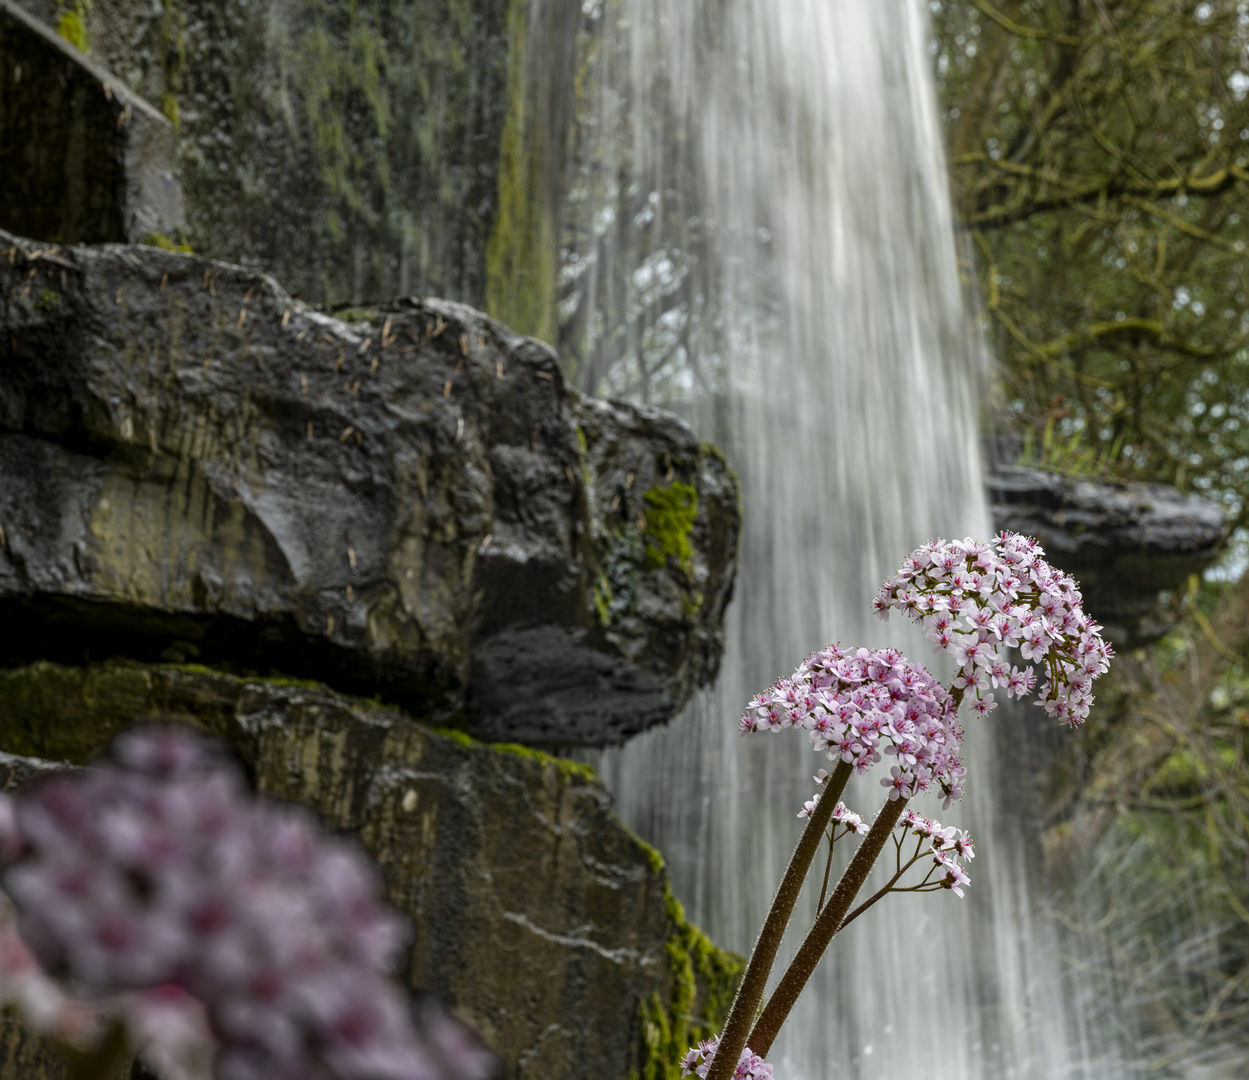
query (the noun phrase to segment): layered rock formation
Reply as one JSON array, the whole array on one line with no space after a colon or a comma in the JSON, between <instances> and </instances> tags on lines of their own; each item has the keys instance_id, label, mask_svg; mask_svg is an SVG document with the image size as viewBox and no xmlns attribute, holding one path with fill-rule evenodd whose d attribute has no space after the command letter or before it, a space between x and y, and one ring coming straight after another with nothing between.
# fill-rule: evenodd
<instances>
[{"instance_id":1,"label":"layered rock formation","mask_svg":"<svg viewBox=\"0 0 1249 1080\"><path fill-rule=\"evenodd\" d=\"M673 1062L693 1039L723 1018L740 963L690 927L670 892L659 855L627 831L611 811L609 797L590 769L519 747L487 747L457 732L432 732L397 712L345 698L314 684L236 678L196 667L110 664L75 669L41 663L0 673L0 746L11 754L0 761L0 776L22 783L40 758L81 764L111 735L138 720L171 717L226 739L234 746L262 791L311 804L331 827L357 834L384 869L390 901L412 918L416 931L405 976L414 988L436 991L487 1039L513 1078L623 1077L645 1071L649 1060ZM28 1068L39 1059L29 1039L13 1028L11 1046ZM25 1076L12 1056L0 1076Z\"/></svg>"},{"instance_id":2,"label":"layered rock formation","mask_svg":"<svg viewBox=\"0 0 1249 1080\"><path fill-rule=\"evenodd\" d=\"M1138 647L1160 637L1173 622L1158 594L1183 588L1190 574L1198 574L1214 561L1223 547L1227 530L1222 509L1208 500L1184 495L1166 485L1113 482L1066 476L1033 468L998 464L987 471L986 480L995 527L1037 537L1054 563L1080 581L1087 610L1103 623L1108 637L1120 650Z\"/></svg>"},{"instance_id":3,"label":"layered rock formation","mask_svg":"<svg viewBox=\"0 0 1249 1080\"><path fill-rule=\"evenodd\" d=\"M320 679L352 692L380 695L436 722L454 722L483 737L545 743L609 744L665 719L717 670L736 557L739 497L730 470L680 420L654 410L593 401L565 387L553 351L461 305L410 301L330 317L294 302L269 278L227 265L141 246L50 251L11 236L0 238L0 654L9 660L188 659Z\"/></svg>"}]
</instances>

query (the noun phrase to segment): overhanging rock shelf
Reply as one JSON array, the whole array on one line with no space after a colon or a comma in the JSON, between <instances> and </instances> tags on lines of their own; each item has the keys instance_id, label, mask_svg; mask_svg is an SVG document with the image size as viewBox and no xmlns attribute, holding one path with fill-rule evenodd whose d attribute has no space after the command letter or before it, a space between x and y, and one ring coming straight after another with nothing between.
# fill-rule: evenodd
<instances>
[{"instance_id":1,"label":"overhanging rock shelf","mask_svg":"<svg viewBox=\"0 0 1249 1080\"><path fill-rule=\"evenodd\" d=\"M383 696L423 718L462 725L479 737L545 744L609 744L665 720L719 668L725 610L732 588L739 524L737 482L716 451L698 442L683 421L657 410L589 399L565 385L553 351L460 304L404 300L382 308L325 314L296 303L269 277L229 265L143 246L48 248L0 232L0 654L10 664L39 659L187 659L319 679L348 692Z\"/></svg>"}]
</instances>

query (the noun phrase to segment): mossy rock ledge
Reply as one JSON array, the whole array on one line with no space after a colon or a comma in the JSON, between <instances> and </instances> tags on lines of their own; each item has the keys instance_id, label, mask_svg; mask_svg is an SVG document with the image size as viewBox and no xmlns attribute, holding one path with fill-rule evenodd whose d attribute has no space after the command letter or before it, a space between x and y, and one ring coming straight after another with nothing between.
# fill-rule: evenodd
<instances>
[{"instance_id":1,"label":"mossy rock ledge","mask_svg":"<svg viewBox=\"0 0 1249 1080\"><path fill-rule=\"evenodd\" d=\"M234 670L315 678L345 692L382 697L433 723L455 725L481 738L545 745L615 743L667 718L718 669L736 561L739 518L737 481L714 449L699 444L684 421L658 410L592 400L565 385L553 351L460 304L410 300L332 315L300 305L265 274L155 247L116 245L51 249L0 234L0 664L128 658L231 664Z\"/></svg>"},{"instance_id":2,"label":"mossy rock ledge","mask_svg":"<svg viewBox=\"0 0 1249 1080\"><path fill-rule=\"evenodd\" d=\"M665 1080L680 1074L674 1063L687 1045L723 1021L741 961L717 948L687 922L668 885L661 858L620 823L592 769L525 748L482 744L459 732L437 732L397 711L340 695L314 683L239 678L192 666L111 663L74 668L42 662L0 673L0 752L0 780L21 784L42 760L83 764L111 735L138 720L161 717L182 720L230 742L262 791L312 805L331 828L357 835L384 869L389 900L414 920L415 934L404 974L412 987L437 991L502 1057L508 1078L603 1078ZM16 1025L0 1028L0 1078L60 1075Z\"/></svg>"}]
</instances>

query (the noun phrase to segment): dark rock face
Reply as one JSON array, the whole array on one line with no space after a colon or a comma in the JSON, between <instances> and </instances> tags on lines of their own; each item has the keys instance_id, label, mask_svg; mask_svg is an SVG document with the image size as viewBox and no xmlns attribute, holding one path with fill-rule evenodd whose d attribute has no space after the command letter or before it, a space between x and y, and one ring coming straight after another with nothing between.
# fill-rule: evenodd
<instances>
[{"instance_id":1,"label":"dark rock face","mask_svg":"<svg viewBox=\"0 0 1249 1080\"><path fill-rule=\"evenodd\" d=\"M173 176L174 132L168 120L121 82L9 0L0 0L0 169L5 193L0 201L0 228L49 243L137 241L149 233L166 234L185 225L181 188Z\"/></svg>"},{"instance_id":2,"label":"dark rock face","mask_svg":"<svg viewBox=\"0 0 1249 1080\"><path fill-rule=\"evenodd\" d=\"M373 0L288 0L280 5L243 0L96 0L76 5L93 58L116 73L125 86L178 120L177 171L184 187L192 242L199 252L270 272L312 302L341 302L399 295L438 295L484 307L487 290L487 249L498 213L501 143L508 112L525 116L523 56L513 56L512 37L522 39L530 5L509 5L506 0L406 0L401 5ZM54 26L68 5L56 0L19 0L35 16ZM567 10L576 31L580 5L540 4L534 11ZM546 71L552 59L543 53L538 71Z\"/></svg>"},{"instance_id":3,"label":"dark rock face","mask_svg":"<svg viewBox=\"0 0 1249 1080\"><path fill-rule=\"evenodd\" d=\"M502 1055L508 1078L543 1080L627 1076L661 1053L668 1063L723 1019L741 962L716 948L686 922L667 885L660 858L620 824L592 770L540 754L485 746L460 735L431 732L395 711L366 706L313 685L237 679L201 669L121 664L74 669L43 663L0 675L0 778L20 783L40 765L27 757L83 763L112 734L143 718L181 719L231 742L263 792L313 805L329 827L357 834L386 874L389 901L412 918L416 931L405 976L411 987L436 991ZM12 1051L0 1077L35 1075L32 1042L18 1027L0 1034L0 1055Z\"/></svg>"},{"instance_id":4,"label":"dark rock face","mask_svg":"<svg viewBox=\"0 0 1249 1080\"><path fill-rule=\"evenodd\" d=\"M1159 638L1171 623L1159 606L1159 592L1181 588L1190 574L1199 573L1214 561L1223 546L1226 528L1222 508L1204 499L1184 495L1165 485L1115 483L1065 476L1031 468L997 465L986 476L995 527L1035 536L1043 545L1051 561L1080 581L1087 611L1104 624L1107 635L1119 649L1133 648Z\"/></svg>"},{"instance_id":5,"label":"dark rock face","mask_svg":"<svg viewBox=\"0 0 1249 1080\"><path fill-rule=\"evenodd\" d=\"M735 572L738 514L736 481L715 452L700 445L680 420L655 410L594 402L565 387L552 350L455 303L405 301L335 319L295 304L271 279L226 265L143 247L70 248L54 258L13 237L0 240L0 450L0 662L128 656L147 660L194 658L317 678L353 692L378 693L440 723L458 716L477 735L542 743L610 744L666 718L719 667L723 617Z\"/></svg>"}]
</instances>

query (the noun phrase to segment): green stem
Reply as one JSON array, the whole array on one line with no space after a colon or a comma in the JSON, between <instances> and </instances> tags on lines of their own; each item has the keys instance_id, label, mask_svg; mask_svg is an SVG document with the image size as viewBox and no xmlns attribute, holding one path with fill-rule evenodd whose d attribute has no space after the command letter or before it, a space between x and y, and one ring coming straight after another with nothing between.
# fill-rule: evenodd
<instances>
[{"instance_id":1,"label":"green stem","mask_svg":"<svg viewBox=\"0 0 1249 1080\"><path fill-rule=\"evenodd\" d=\"M743 1045L749 1045L753 1053L765 1057L780 1028L847 914L894 829L908 801L900 798L887 800L843 874L826 906L820 913ZM718 1049L714 1063L722 1060ZM733 1056L731 1064L736 1065L737 1056Z\"/></svg>"},{"instance_id":2,"label":"green stem","mask_svg":"<svg viewBox=\"0 0 1249 1080\"><path fill-rule=\"evenodd\" d=\"M707 1080L731 1080L741 1053L747 1044L747 1034L761 1003L769 974L810 866L825 835L825 829L851 775L854 766L840 761L826 784L792 855L748 962L723 1031Z\"/></svg>"}]
</instances>

